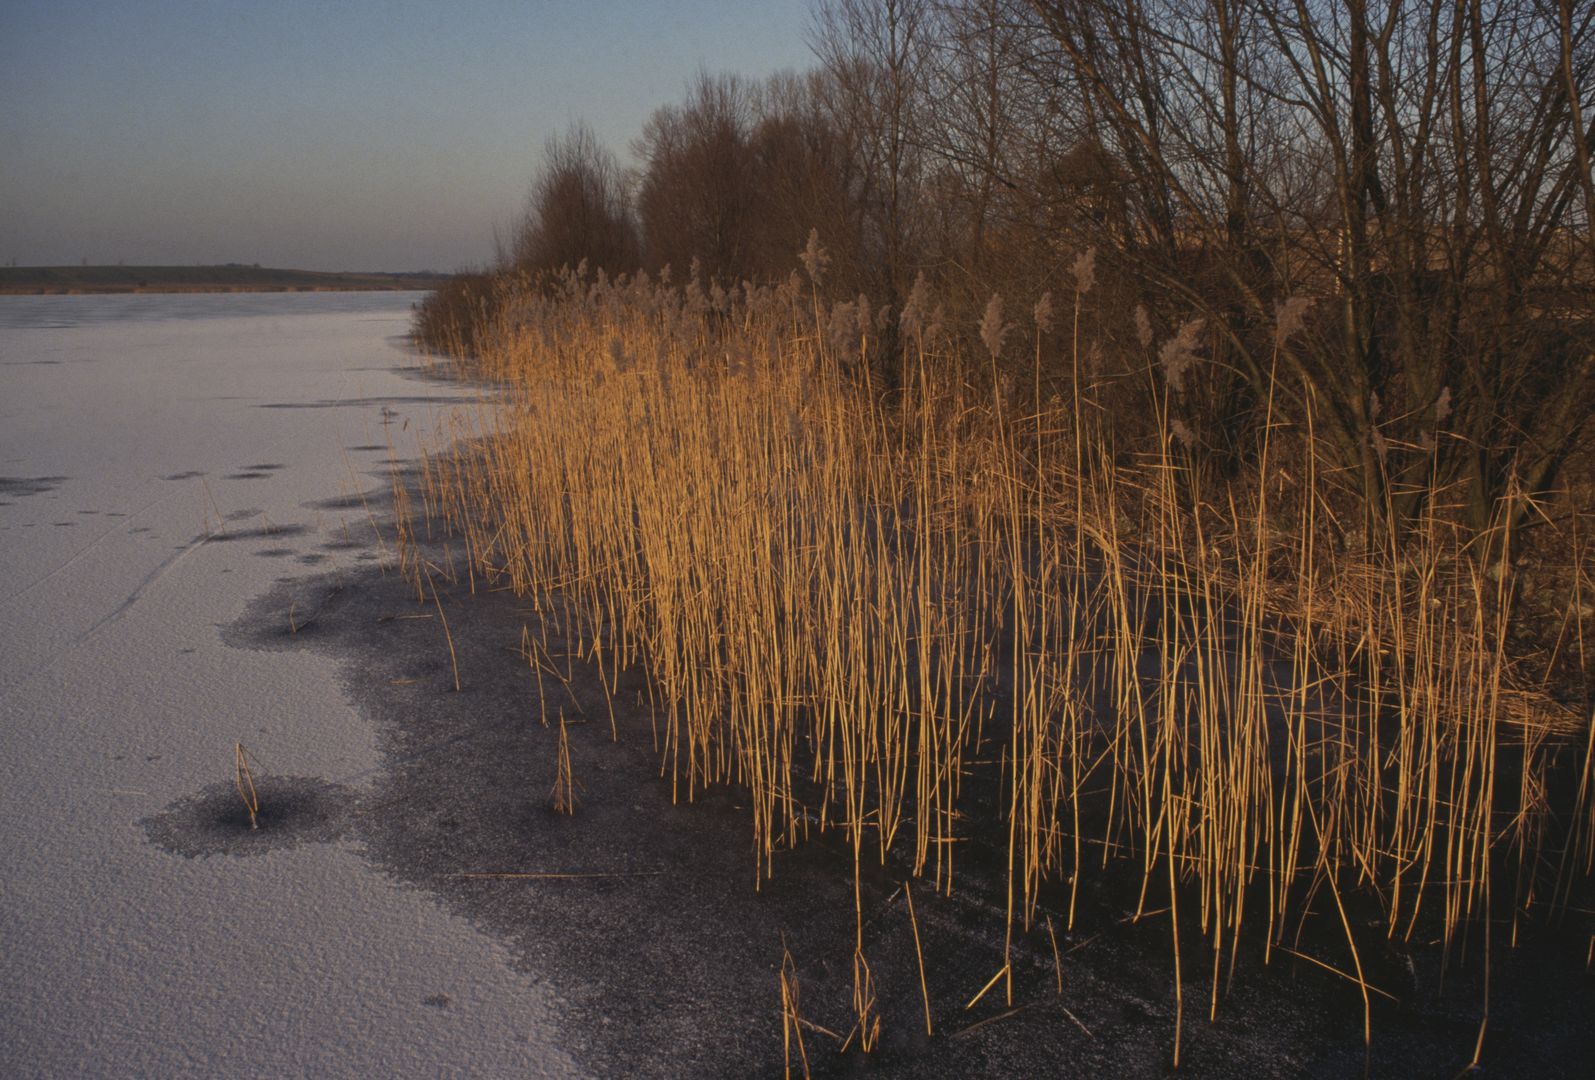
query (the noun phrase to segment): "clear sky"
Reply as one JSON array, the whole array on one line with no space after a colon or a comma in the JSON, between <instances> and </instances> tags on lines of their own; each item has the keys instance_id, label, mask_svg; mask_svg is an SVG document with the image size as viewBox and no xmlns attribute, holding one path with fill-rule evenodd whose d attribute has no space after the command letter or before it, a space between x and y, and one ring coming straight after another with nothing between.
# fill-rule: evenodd
<instances>
[{"instance_id":1,"label":"clear sky","mask_svg":"<svg viewBox=\"0 0 1595 1080\"><path fill-rule=\"evenodd\" d=\"M312 269L449 270L490 260L494 231L518 213L547 137L583 118L621 155L655 106L676 100L698 67L761 77L777 69L809 67L805 0L101 0L0 0L0 263L26 265L77 263L175 264L237 262Z\"/></svg>"}]
</instances>

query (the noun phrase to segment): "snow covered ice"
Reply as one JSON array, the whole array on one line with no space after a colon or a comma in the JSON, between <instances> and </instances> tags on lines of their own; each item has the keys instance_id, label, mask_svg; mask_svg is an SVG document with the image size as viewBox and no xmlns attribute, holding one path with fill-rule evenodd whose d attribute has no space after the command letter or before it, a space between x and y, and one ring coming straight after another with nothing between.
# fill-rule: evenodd
<instances>
[{"instance_id":1,"label":"snow covered ice","mask_svg":"<svg viewBox=\"0 0 1595 1080\"><path fill-rule=\"evenodd\" d=\"M472 392L418 376L402 340L416 293L0 297L0 788L0 1072L8 1076L326 1076L571 1075L574 1067L557 1051L551 991L511 968L508 951L420 891L391 882L343 841L281 846L250 857L183 857L152 844L140 822L189 795L231 780L233 744L241 741L272 776L315 778L357 794L381 764L372 733L340 691L333 660L308 651L260 652L228 647L220 631L278 579L381 558L358 495L380 484L392 444L401 456Z\"/></svg>"}]
</instances>

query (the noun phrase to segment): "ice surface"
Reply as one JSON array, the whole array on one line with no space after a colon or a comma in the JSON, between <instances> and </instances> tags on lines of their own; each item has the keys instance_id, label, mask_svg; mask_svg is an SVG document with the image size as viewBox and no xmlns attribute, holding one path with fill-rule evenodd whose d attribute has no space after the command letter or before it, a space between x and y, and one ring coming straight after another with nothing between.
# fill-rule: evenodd
<instances>
[{"instance_id":1,"label":"ice surface","mask_svg":"<svg viewBox=\"0 0 1595 1080\"><path fill-rule=\"evenodd\" d=\"M139 821L231 776L234 741L242 741L272 775L314 777L358 791L380 764L372 733L341 694L331 660L308 652L252 652L223 645L219 631L280 576L366 562L378 556L358 495L379 483L391 443L403 456L471 392L404 373L416 363L401 347L414 294L0 297L0 893L0 1072L8 1076L337 1076L568 1075L548 988L511 969L507 951L421 893L374 872L346 842L309 844L250 857L180 857L151 844Z\"/></svg>"}]
</instances>

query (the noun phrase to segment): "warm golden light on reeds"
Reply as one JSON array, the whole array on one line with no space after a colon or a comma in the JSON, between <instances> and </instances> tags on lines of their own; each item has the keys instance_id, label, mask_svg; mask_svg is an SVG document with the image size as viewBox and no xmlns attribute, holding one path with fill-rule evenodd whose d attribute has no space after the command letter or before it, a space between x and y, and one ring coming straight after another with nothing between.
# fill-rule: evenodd
<instances>
[{"instance_id":1,"label":"warm golden light on reeds","mask_svg":"<svg viewBox=\"0 0 1595 1080\"><path fill-rule=\"evenodd\" d=\"M839 324L807 285L741 290L721 309L645 281L614 284L568 278L552 293L530 287L470 329L472 372L504 386L508 401L481 416L482 438L424 464L424 512L454 530L473 576L529 598L603 667L606 696L622 672L641 666L651 681L661 765L678 800L723 783L747 790L760 878L774 871L774 854L820 830L840 830L858 866L896 851L939 892L955 889L959 845L980 825L962 787L981 760L1001 763L1000 829L1008 844L1007 940L1032 932L1046 894L1045 928L1060 993L1063 979L1051 914L1072 925L1080 880L1116 854L1142 871L1137 918L1168 915L1183 1020L1182 930L1205 943L1211 1017L1254 922L1264 957L1288 944L1309 907L1342 930L1347 951L1336 963L1369 999L1360 951L1370 939L1345 911L1349 893L1375 898L1388 936L1406 939L1432 911L1445 941L1565 891L1595 855L1589 719L1564 714L1516 682L1505 650L1514 579L1488 556L1510 542L1506 524L1482 542L1450 526L1438 509L1399 547L1339 551L1322 538L1335 501L1311 428L1279 423L1270 400L1254 477L1222 484L1193 466L1166 414L1160 452L1134 460L1115 453L1075 345L1066 401L1023 390L999 372L1001 305L984 356L966 356L950 337L905 320L901 393L886 401L854 372L878 344L869 321ZM880 1026L855 889L854 1036L868 1049ZM1546 775L1572 734L1581 763L1576 806L1551 807ZM784 1025L806 1069L789 961L781 969ZM530 630L520 645L538 680L567 677ZM555 805L573 795L563 721ZM1001 984L1012 1004L1012 956L974 999ZM430 571L412 554L406 563L423 600ZM417 527L401 503L401 541Z\"/></svg>"}]
</instances>

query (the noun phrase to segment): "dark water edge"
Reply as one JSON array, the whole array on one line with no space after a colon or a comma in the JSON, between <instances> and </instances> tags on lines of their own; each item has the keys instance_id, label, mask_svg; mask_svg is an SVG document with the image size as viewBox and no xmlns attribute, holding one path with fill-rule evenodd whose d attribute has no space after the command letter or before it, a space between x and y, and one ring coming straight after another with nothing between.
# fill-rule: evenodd
<instances>
[{"instance_id":1,"label":"dark water edge","mask_svg":"<svg viewBox=\"0 0 1595 1080\"><path fill-rule=\"evenodd\" d=\"M538 681L517 650L524 629L542 639L540 616L529 601L435 579L459 665L460 692L437 609L395 573L367 566L284 582L258 599L224 637L236 647L270 650L312 649L338 657L345 690L377 732L386 767L367 792L345 808L334 789L318 793L337 809L335 833L353 838L382 873L425 890L511 949L520 967L556 989L564 1047L591 1076L773 1076L784 1068L779 973L784 949L794 962L804 1020L844 1036L853 1024L853 853L835 830L775 856L772 878L759 882L743 793L723 788L672 800L640 671L624 673L615 701L615 738L595 665L572 661L569 692L545 675L548 727L540 722ZM1251 916L1232 973L1225 948L1216 1018L1209 1022L1214 956L1195 919L1195 896L1180 896L1184 1010L1179 1071L1172 1069L1177 1002L1166 896L1149 896L1146 917L1133 919L1142 882L1138 863L1087 869L1073 931L1065 931L1066 888L1052 885L1030 930L1015 929L1012 1006L997 986L970 1009L965 1005L1002 965L1007 892L1005 833L991 826L960 847L952 896L937 895L929 881L912 884L935 1033L927 1039L902 857L863 859L864 951L877 992L882 1044L867 1057L811 1027L803 1037L813 1076L1456 1077L1470 1061L1484 1003L1481 935L1471 934L1464 954L1388 941L1373 903L1346 898L1367 981L1393 998L1373 998L1370 1047L1364 1050L1362 997L1355 982L1278 951L1263 964L1263 912ZM1497 924L1490 954L1490 1010L1480 1076L1583 1076L1595 1052L1595 983L1584 964L1588 917L1572 917L1563 928L1529 926L1516 949L1505 948L1506 924ZM1319 890L1301 932L1286 941L1298 952L1349 973L1352 959L1328 890ZM566 719L579 802L574 816L552 810L560 714ZM965 790L975 812L998 797L993 769ZM550 625L547 649L557 659L575 647ZM1062 965L1061 995L1044 914L1051 914Z\"/></svg>"}]
</instances>

